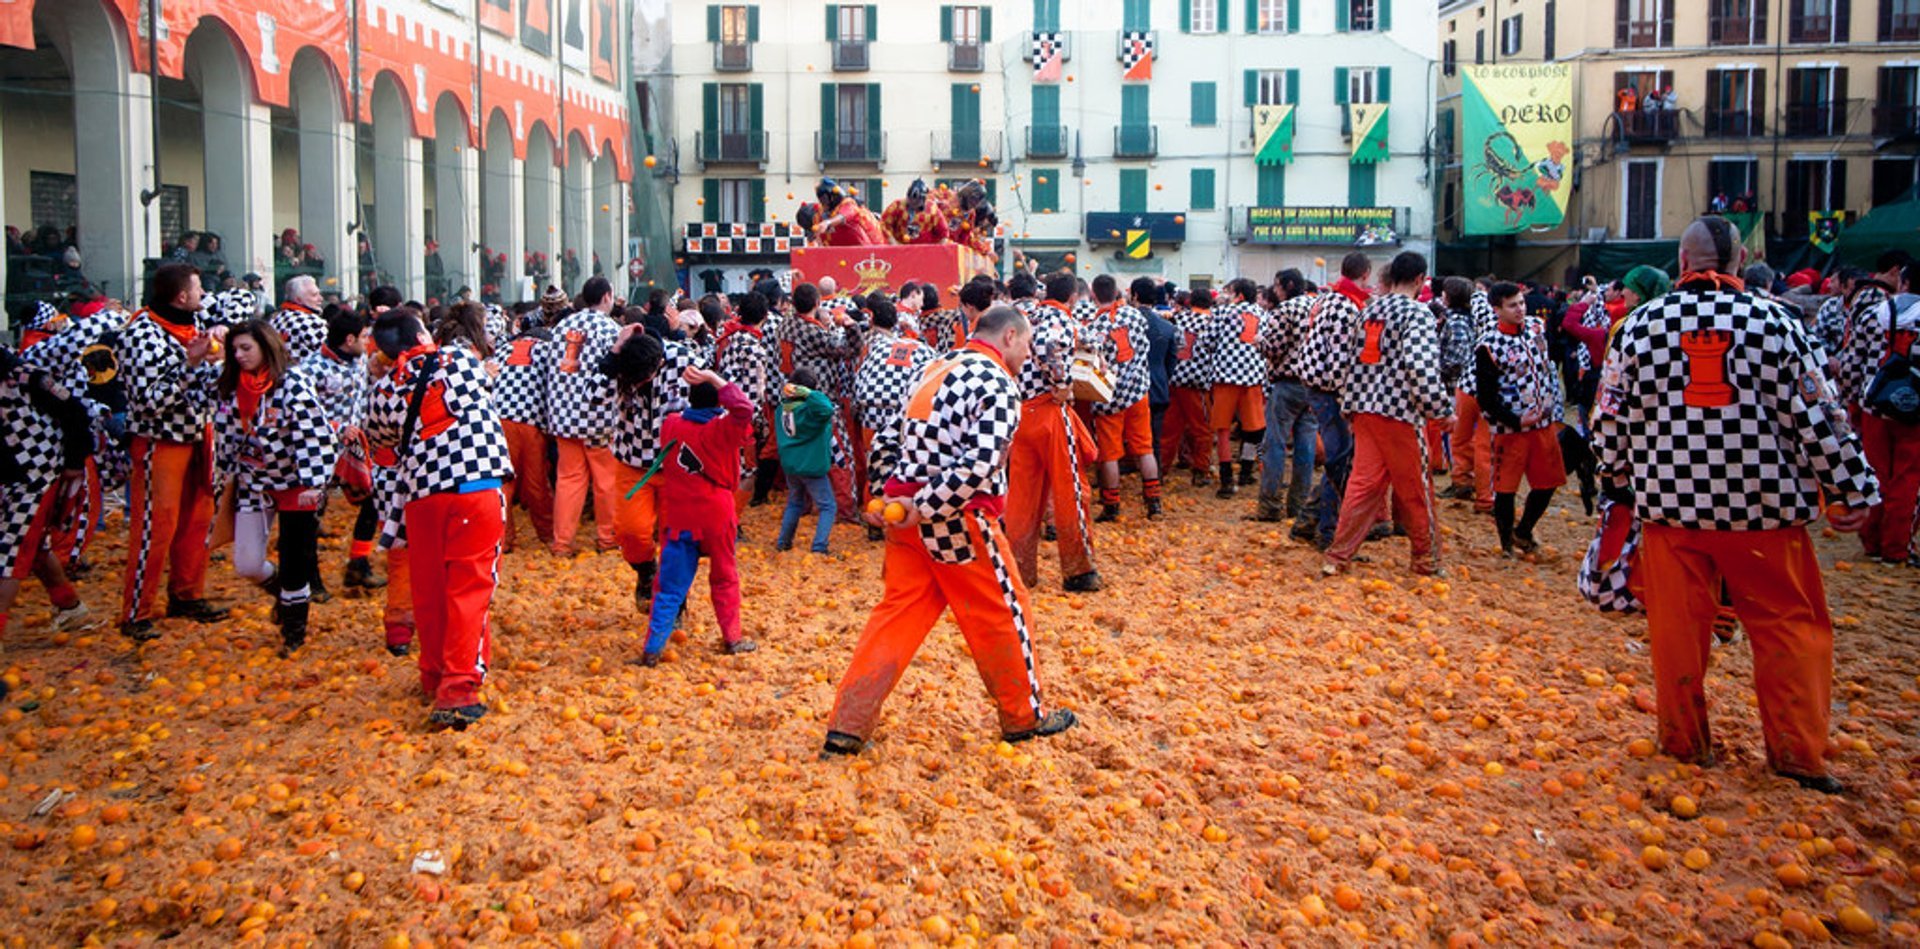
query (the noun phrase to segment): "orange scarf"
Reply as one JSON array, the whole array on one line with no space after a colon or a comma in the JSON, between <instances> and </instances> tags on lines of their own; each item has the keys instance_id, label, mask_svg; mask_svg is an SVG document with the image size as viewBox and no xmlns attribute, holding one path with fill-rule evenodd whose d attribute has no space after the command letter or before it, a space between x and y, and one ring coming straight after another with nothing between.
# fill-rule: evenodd
<instances>
[{"instance_id":1,"label":"orange scarf","mask_svg":"<svg viewBox=\"0 0 1920 949\"><path fill-rule=\"evenodd\" d=\"M276 380L265 368L251 371L244 371L239 374L235 395L237 411L244 430L250 433L253 429L255 417L262 399L274 387Z\"/></svg>"},{"instance_id":2,"label":"orange scarf","mask_svg":"<svg viewBox=\"0 0 1920 949\"><path fill-rule=\"evenodd\" d=\"M1716 271L1690 271L1681 274L1674 286L1685 286L1693 284L1704 284L1714 289L1739 292L1744 290L1744 281L1736 276L1720 273Z\"/></svg>"},{"instance_id":3,"label":"orange scarf","mask_svg":"<svg viewBox=\"0 0 1920 949\"><path fill-rule=\"evenodd\" d=\"M178 324L163 318L151 309L142 311L149 319L166 332L178 343L184 348L199 335L199 328L191 323L185 324Z\"/></svg>"}]
</instances>

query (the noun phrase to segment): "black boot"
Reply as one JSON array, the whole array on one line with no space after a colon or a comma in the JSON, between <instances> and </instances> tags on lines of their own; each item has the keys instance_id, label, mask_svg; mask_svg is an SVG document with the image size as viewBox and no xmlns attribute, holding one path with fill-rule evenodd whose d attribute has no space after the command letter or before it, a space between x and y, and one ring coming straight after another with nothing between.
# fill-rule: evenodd
<instances>
[{"instance_id":1,"label":"black boot","mask_svg":"<svg viewBox=\"0 0 1920 949\"><path fill-rule=\"evenodd\" d=\"M278 614L282 637L281 658L287 658L304 646L307 637L309 613L311 605L310 601L292 602L282 602L278 604Z\"/></svg>"},{"instance_id":2,"label":"black boot","mask_svg":"<svg viewBox=\"0 0 1920 949\"><path fill-rule=\"evenodd\" d=\"M1108 523L1116 521L1119 517L1121 510L1119 505L1115 504L1103 504L1101 511L1093 520L1097 523Z\"/></svg>"},{"instance_id":3,"label":"black boot","mask_svg":"<svg viewBox=\"0 0 1920 949\"><path fill-rule=\"evenodd\" d=\"M1228 461L1218 462L1219 474L1219 486L1216 492L1218 498L1225 499L1234 497L1237 492L1232 462Z\"/></svg>"},{"instance_id":4,"label":"black boot","mask_svg":"<svg viewBox=\"0 0 1920 949\"><path fill-rule=\"evenodd\" d=\"M1241 460L1239 467L1239 477L1238 482L1239 486L1252 486L1258 483L1257 467L1258 463L1252 460Z\"/></svg>"},{"instance_id":5,"label":"black boot","mask_svg":"<svg viewBox=\"0 0 1920 949\"><path fill-rule=\"evenodd\" d=\"M281 590L280 577L276 566L268 576L257 584L260 589L269 596L277 601Z\"/></svg>"},{"instance_id":6,"label":"black boot","mask_svg":"<svg viewBox=\"0 0 1920 949\"><path fill-rule=\"evenodd\" d=\"M370 561L366 558L353 558L348 561L343 576L343 587L348 590L373 590L386 587L387 579L375 575Z\"/></svg>"},{"instance_id":7,"label":"black boot","mask_svg":"<svg viewBox=\"0 0 1920 949\"><path fill-rule=\"evenodd\" d=\"M1162 514L1162 506L1161 499L1157 497L1151 497L1144 500L1144 505L1146 514L1149 520L1156 520L1160 518Z\"/></svg>"},{"instance_id":8,"label":"black boot","mask_svg":"<svg viewBox=\"0 0 1920 949\"><path fill-rule=\"evenodd\" d=\"M768 502L770 493L776 482L780 469L777 459L767 458L759 461L754 470L753 491L749 505L755 507L763 505Z\"/></svg>"},{"instance_id":9,"label":"black boot","mask_svg":"<svg viewBox=\"0 0 1920 949\"><path fill-rule=\"evenodd\" d=\"M223 621L227 618L229 610L224 607L216 607L203 598L191 600L169 600L165 615L169 618L184 618L203 624Z\"/></svg>"},{"instance_id":10,"label":"black boot","mask_svg":"<svg viewBox=\"0 0 1920 949\"><path fill-rule=\"evenodd\" d=\"M650 613L652 588L656 571L656 563L650 560L639 564L630 564L636 574L636 582L634 592L636 608L643 617Z\"/></svg>"}]
</instances>

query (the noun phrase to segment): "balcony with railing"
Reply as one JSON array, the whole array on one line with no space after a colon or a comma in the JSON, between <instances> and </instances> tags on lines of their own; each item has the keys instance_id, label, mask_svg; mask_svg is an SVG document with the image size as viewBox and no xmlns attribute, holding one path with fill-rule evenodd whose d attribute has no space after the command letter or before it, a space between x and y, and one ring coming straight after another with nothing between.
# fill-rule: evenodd
<instances>
[{"instance_id":1,"label":"balcony with railing","mask_svg":"<svg viewBox=\"0 0 1920 949\"><path fill-rule=\"evenodd\" d=\"M886 152L886 133L876 130L841 129L830 133L814 132L816 162L823 166L834 164L872 165L876 166L884 163Z\"/></svg>"},{"instance_id":2,"label":"balcony with railing","mask_svg":"<svg viewBox=\"0 0 1920 949\"><path fill-rule=\"evenodd\" d=\"M1660 40L1661 30L1659 21L1654 20L1637 20L1627 23L1625 48L1656 48L1661 45Z\"/></svg>"},{"instance_id":3,"label":"balcony with railing","mask_svg":"<svg viewBox=\"0 0 1920 949\"><path fill-rule=\"evenodd\" d=\"M1709 44L1716 46L1729 46L1752 45L1764 42L1764 37L1755 36L1756 20L1750 15L1709 16Z\"/></svg>"},{"instance_id":4,"label":"balcony with railing","mask_svg":"<svg viewBox=\"0 0 1920 949\"><path fill-rule=\"evenodd\" d=\"M1060 125L1043 125L1028 128L1026 139L1026 156L1032 159L1061 159L1067 157L1069 153L1070 139L1067 127Z\"/></svg>"},{"instance_id":5,"label":"balcony with railing","mask_svg":"<svg viewBox=\"0 0 1920 949\"><path fill-rule=\"evenodd\" d=\"M997 161L1000 154L1002 133L998 130L962 130L958 131L939 131L931 133L931 156L935 165L968 165L984 167Z\"/></svg>"},{"instance_id":6,"label":"balcony with railing","mask_svg":"<svg viewBox=\"0 0 1920 949\"><path fill-rule=\"evenodd\" d=\"M1115 128L1113 155L1117 158L1139 159L1156 157L1158 152L1158 125L1131 125L1123 124Z\"/></svg>"},{"instance_id":7,"label":"balcony with railing","mask_svg":"<svg viewBox=\"0 0 1920 949\"><path fill-rule=\"evenodd\" d=\"M1878 103L1874 109L1873 137L1880 140L1913 141L1920 138L1920 103Z\"/></svg>"},{"instance_id":8,"label":"balcony with railing","mask_svg":"<svg viewBox=\"0 0 1920 949\"><path fill-rule=\"evenodd\" d=\"M1920 13L1887 13L1884 18L1884 26L1880 38L1881 42L1920 42Z\"/></svg>"},{"instance_id":9,"label":"balcony with railing","mask_svg":"<svg viewBox=\"0 0 1920 949\"><path fill-rule=\"evenodd\" d=\"M869 69L870 44L864 40L840 40L832 43L833 51L833 68L837 71L865 71Z\"/></svg>"},{"instance_id":10,"label":"balcony with railing","mask_svg":"<svg viewBox=\"0 0 1920 949\"><path fill-rule=\"evenodd\" d=\"M1709 138L1749 138L1764 135L1763 124L1760 116L1747 109L1723 109L1708 107L1703 116L1703 135Z\"/></svg>"},{"instance_id":11,"label":"balcony with railing","mask_svg":"<svg viewBox=\"0 0 1920 949\"><path fill-rule=\"evenodd\" d=\"M747 42L719 42L714 44L714 70L721 72L731 72L750 71L753 67L752 44Z\"/></svg>"},{"instance_id":12,"label":"balcony with railing","mask_svg":"<svg viewBox=\"0 0 1920 949\"><path fill-rule=\"evenodd\" d=\"M769 132L762 130L722 130L715 133L695 132L695 152L703 165L746 163L764 164L768 159Z\"/></svg>"},{"instance_id":13,"label":"balcony with railing","mask_svg":"<svg viewBox=\"0 0 1920 949\"><path fill-rule=\"evenodd\" d=\"M1806 138L1833 137L1843 133L1844 108L1841 104L1829 101L1793 102L1786 106L1784 132L1787 137Z\"/></svg>"},{"instance_id":14,"label":"balcony with railing","mask_svg":"<svg viewBox=\"0 0 1920 949\"><path fill-rule=\"evenodd\" d=\"M1809 15L1791 19L1788 40L1792 43L1828 43L1834 41L1834 18L1830 15Z\"/></svg>"},{"instance_id":15,"label":"balcony with railing","mask_svg":"<svg viewBox=\"0 0 1920 949\"><path fill-rule=\"evenodd\" d=\"M948 44L948 71L965 72L978 72L984 70L984 44L977 42L956 42Z\"/></svg>"},{"instance_id":16,"label":"balcony with railing","mask_svg":"<svg viewBox=\"0 0 1920 949\"><path fill-rule=\"evenodd\" d=\"M1663 108L1655 110L1620 111L1614 113L1619 124L1620 138L1629 144L1671 144L1678 135L1679 110Z\"/></svg>"}]
</instances>

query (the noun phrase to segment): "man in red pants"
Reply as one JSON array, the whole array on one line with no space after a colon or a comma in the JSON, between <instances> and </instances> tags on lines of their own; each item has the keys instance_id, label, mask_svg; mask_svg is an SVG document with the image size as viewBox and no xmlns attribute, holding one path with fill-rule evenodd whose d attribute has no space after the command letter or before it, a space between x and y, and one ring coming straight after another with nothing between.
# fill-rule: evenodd
<instances>
[{"instance_id":1,"label":"man in red pants","mask_svg":"<svg viewBox=\"0 0 1920 949\"><path fill-rule=\"evenodd\" d=\"M1093 562L1092 542L1081 470L1084 452L1090 461L1097 453L1094 439L1072 409L1071 363L1079 328L1070 311L1078 288L1072 275L1062 273L1047 278L1047 300L1035 307L1030 318L1032 355L1018 372L1023 401L1019 427L1010 451L1009 466L1013 487L1008 497L1007 525L1021 578L1030 587L1038 582L1037 559L1049 500L1052 506L1065 589L1070 592L1098 591L1103 584Z\"/></svg>"},{"instance_id":2,"label":"man in red pants","mask_svg":"<svg viewBox=\"0 0 1920 949\"><path fill-rule=\"evenodd\" d=\"M1354 443L1353 466L1339 510L1339 518L1322 572L1332 576L1352 561L1374 525L1384 518L1390 489L1395 512L1411 543L1411 571L1420 574L1436 574L1439 542L1424 442L1424 422L1450 414L1453 402L1441 375L1438 329L1431 310L1413 299L1426 276L1426 259L1411 251L1399 254L1389 263L1383 278L1383 293L1369 301L1361 314L1361 345L1341 393L1342 408L1350 414Z\"/></svg>"},{"instance_id":3,"label":"man in red pants","mask_svg":"<svg viewBox=\"0 0 1920 949\"><path fill-rule=\"evenodd\" d=\"M1211 430L1210 407L1211 368L1199 344L1211 318L1212 293L1208 289L1195 290L1188 298L1188 306L1177 308L1170 317L1175 329L1174 364L1169 377L1170 401L1163 420L1158 462L1164 477L1181 453L1184 441L1188 445L1186 454L1193 486L1209 484L1214 442Z\"/></svg>"},{"instance_id":4,"label":"man in red pants","mask_svg":"<svg viewBox=\"0 0 1920 949\"><path fill-rule=\"evenodd\" d=\"M375 344L396 364L393 371L373 386L365 430L372 446L391 448L398 457L405 539L409 553L422 689L433 704L429 725L465 729L487 713L479 695L490 659L490 611L506 519L503 485L513 476L500 418L494 407L484 365L463 347L437 348L413 309L402 306L381 316L373 328Z\"/></svg>"},{"instance_id":5,"label":"man in red pants","mask_svg":"<svg viewBox=\"0 0 1920 949\"><path fill-rule=\"evenodd\" d=\"M1825 755L1832 696L1832 627L1819 565L1805 526L1820 516L1823 496L1834 528L1856 530L1880 498L1879 486L1800 319L1746 292L1737 277L1745 256L1736 228L1723 218L1708 215L1686 228L1679 250L1682 273L1672 292L1642 306L1621 323L1609 347L1594 414L1594 450L1605 491L1617 502L1629 502L1645 528L1634 575L1643 576L1661 746L1666 753L1685 761L1708 764L1715 758L1706 711L1705 677L1723 580L1753 646L1754 678L1769 767L1807 788L1836 794L1845 788L1827 772Z\"/></svg>"},{"instance_id":6,"label":"man in red pants","mask_svg":"<svg viewBox=\"0 0 1920 949\"><path fill-rule=\"evenodd\" d=\"M1838 360L1840 374L1850 379L1859 397L1859 429L1867 457L1879 479L1885 502L1873 508L1861 533L1867 557L1876 562L1920 568L1920 555L1913 548L1920 488L1920 423L1904 421L1866 399L1872 384L1886 362L1893 356L1915 357L1914 341L1920 338L1920 305L1912 302L1915 275L1920 274L1920 264L1890 256L1904 252L1893 251L1875 276L1863 281L1869 288L1857 293L1852 325Z\"/></svg>"},{"instance_id":7,"label":"man in red pants","mask_svg":"<svg viewBox=\"0 0 1920 949\"><path fill-rule=\"evenodd\" d=\"M877 725L881 708L929 631L949 607L998 712L1003 737L1011 743L1061 732L1077 723L1070 710L1043 713L1034 661L1026 586L1012 567L1012 553L999 518L1006 506L1007 460L1022 411L1019 386L1013 375L1027 358L1033 332L1026 318L1011 306L993 306L982 315L968 344L929 366L906 405L901 425L876 433L870 470L873 491L903 513L891 522L870 513L869 523L888 527L883 577L886 591L872 613L839 686L823 750L829 754L858 754Z\"/></svg>"}]
</instances>

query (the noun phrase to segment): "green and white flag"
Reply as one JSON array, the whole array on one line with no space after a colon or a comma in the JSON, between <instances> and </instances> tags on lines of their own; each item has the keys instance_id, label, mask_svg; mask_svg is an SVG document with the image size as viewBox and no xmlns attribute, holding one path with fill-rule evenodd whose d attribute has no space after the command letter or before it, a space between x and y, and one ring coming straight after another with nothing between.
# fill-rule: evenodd
<instances>
[{"instance_id":1,"label":"green and white flag","mask_svg":"<svg viewBox=\"0 0 1920 949\"><path fill-rule=\"evenodd\" d=\"M1293 156L1292 143L1295 127L1293 104L1276 105L1254 105L1254 136L1256 165L1283 165L1291 163Z\"/></svg>"},{"instance_id":2,"label":"green and white flag","mask_svg":"<svg viewBox=\"0 0 1920 949\"><path fill-rule=\"evenodd\" d=\"M1389 158L1388 137L1388 103L1351 104L1352 145L1350 162L1354 164L1363 164L1384 162Z\"/></svg>"}]
</instances>

